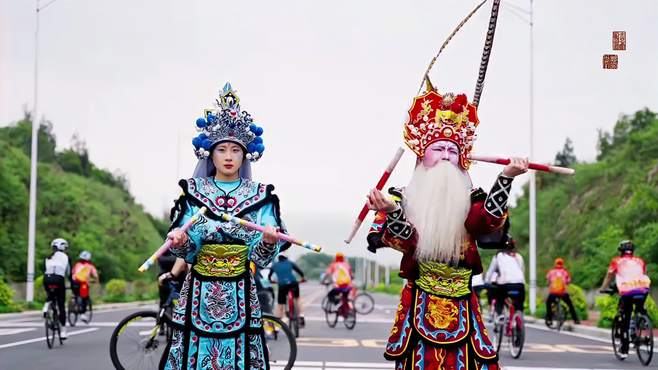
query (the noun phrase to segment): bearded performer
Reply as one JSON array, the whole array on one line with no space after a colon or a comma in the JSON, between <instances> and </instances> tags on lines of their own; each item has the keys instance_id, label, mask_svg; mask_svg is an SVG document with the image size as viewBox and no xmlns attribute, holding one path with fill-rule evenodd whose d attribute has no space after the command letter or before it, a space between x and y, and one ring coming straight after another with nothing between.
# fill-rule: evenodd
<instances>
[{"instance_id":1,"label":"bearded performer","mask_svg":"<svg viewBox=\"0 0 658 370\"><path fill-rule=\"evenodd\" d=\"M404 128L405 143L417 156L416 167L408 187L389 189L391 200L375 188L368 195L368 207L378 212L368 238L369 248L389 247L403 253L399 274L409 282L403 287L393 327L386 346L385 357L396 362L396 369L498 369L496 350L489 338L482 320L477 298L472 291L472 276L482 273L482 265L476 244L477 240L500 232L508 214L507 203L513 179L528 170L528 159L513 158L498 177L489 193L473 188L467 171L471 164L469 157L475 137L475 130L479 122L475 105L469 103L465 95L440 94L433 90L415 98L409 113L409 119Z\"/></svg>"},{"instance_id":2,"label":"bearded performer","mask_svg":"<svg viewBox=\"0 0 658 370\"><path fill-rule=\"evenodd\" d=\"M272 193L274 186L251 181L250 163L260 159L263 153L262 128L254 124L248 112L241 111L238 96L227 83L220 93L217 109L206 110L204 117L197 120L196 125L201 132L193 141L196 156L199 160L193 178L178 182L183 192L172 211L172 225L169 237L172 241L172 253L192 265L182 287L179 301L172 314L174 331L165 363L160 365L167 369L269 369L268 354L264 344L261 309L252 270L254 265L264 269L269 265L277 253L289 245L278 240L276 228L284 229L279 212L279 199ZM222 221L220 213L232 215L266 227L264 233L248 229L241 225ZM204 206L208 211L185 233L179 228Z\"/></svg>"}]
</instances>

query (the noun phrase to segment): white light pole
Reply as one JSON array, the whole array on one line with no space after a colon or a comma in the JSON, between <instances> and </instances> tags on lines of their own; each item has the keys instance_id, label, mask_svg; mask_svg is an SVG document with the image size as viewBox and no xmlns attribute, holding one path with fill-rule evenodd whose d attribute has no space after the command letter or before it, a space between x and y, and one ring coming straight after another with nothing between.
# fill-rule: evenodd
<instances>
[{"instance_id":1,"label":"white light pole","mask_svg":"<svg viewBox=\"0 0 658 370\"><path fill-rule=\"evenodd\" d=\"M529 274L530 286L529 307L532 314L536 312L536 296L537 290L536 267L536 182L535 171L531 171L530 175L529 192L529 259L530 269ZM533 30L534 26L533 21L533 0L530 0L530 110L530 128L529 132L530 136L530 158L534 158L534 56L533 43L534 39Z\"/></svg>"},{"instance_id":2,"label":"white light pole","mask_svg":"<svg viewBox=\"0 0 658 370\"><path fill-rule=\"evenodd\" d=\"M26 301L33 302L34 296L35 249L36 233L36 216L37 194L37 175L38 153L38 135L39 129L38 114L38 52L39 30L39 12L44 9L57 0L52 0L40 8L40 1L36 0L35 15L36 15L35 46L34 81L34 103L32 116L31 139L31 155L30 178L29 207L28 246L26 290Z\"/></svg>"},{"instance_id":3,"label":"white light pole","mask_svg":"<svg viewBox=\"0 0 658 370\"><path fill-rule=\"evenodd\" d=\"M537 291L536 276L536 182L535 171L529 171L529 267L529 307L532 314L536 312L536 295ZM530 9L529 11L508 2L504 3L513 14L530 26L530 63L529 110L529 141L530 145L529 154L529 159L534 159L534 45L533 0L530 0ZM529 15L529 20L524 17Z\"/></svg>"}]
</instances>

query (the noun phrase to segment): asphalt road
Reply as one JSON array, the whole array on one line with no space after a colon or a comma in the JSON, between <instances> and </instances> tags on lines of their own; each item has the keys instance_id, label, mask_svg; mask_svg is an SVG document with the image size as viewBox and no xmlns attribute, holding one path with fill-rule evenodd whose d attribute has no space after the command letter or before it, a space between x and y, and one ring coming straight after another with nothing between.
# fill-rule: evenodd
<instances>
[{"instance_id":1,"label":"asphalt road","mask_svg":"<svg viewBox=\"0 0 658 370\"><path fill-rule=\"evenodd\" d=\"M109 356L109 339L113 329L121 319L132 312L155 307L151 305L141 306L132 305L95 311L94 320L90 325L83 324L69 329L69 339L62 345L57 345L50 351L44 339L43 321L38 314L0 315L0 370L31 369L64 370L87 369L109 370L113 369ZM320 302L325 292L324 288L311 283L302 285L302 294L307 324L298 339L298 354L295 369L305 370L392 369L393 365L382 358L383 347L389 331L397 301L395 297L375 294L376 306L375 311L369 315L359 317L355 329L350 331L340 322L331 330L324 321L324 315L320 308ZM501 360L506 369L518 370L525 369L634 369L644 368L632 353L625 362L618 362L613 356L610 344L604 340L563 333L558 334L530 324L527 329L526 344L520 359L513 360L504 347L501 353Z\"/></svg>"}]
</instances>

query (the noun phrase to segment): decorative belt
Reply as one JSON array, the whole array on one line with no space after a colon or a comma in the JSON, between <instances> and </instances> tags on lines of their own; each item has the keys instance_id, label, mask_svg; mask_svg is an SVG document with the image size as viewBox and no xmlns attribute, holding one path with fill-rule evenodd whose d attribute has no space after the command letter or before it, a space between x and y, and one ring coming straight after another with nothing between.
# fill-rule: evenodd
<instances>
[{"instance_id":1,"label":"decorative belt","mask_svg":"<svg viewBox=\"0 0 658 370\"><path fill-rule=\"evenodd\" d=\"M415 282L418 287L429 294L456 298L465 296L471 293L470 284L472 273L472 269L460 268L454 268L444 263L434 262L421 262L419 265L419 277Z\"/></svg>"},{"instance_id":2,"label":"decorative belt","mask_svg":"<svg viewBox=\"0 0 658 370\"><path fill-rule=\"evenodd\" d=\"M214 244L206 244L202 246L197 258L197 262L193 267L197 273L207 276L218 277L235 277L245 273L247 266L246 262L248 257L248 246L244 245Z\"/></svg>"}]
</instances>

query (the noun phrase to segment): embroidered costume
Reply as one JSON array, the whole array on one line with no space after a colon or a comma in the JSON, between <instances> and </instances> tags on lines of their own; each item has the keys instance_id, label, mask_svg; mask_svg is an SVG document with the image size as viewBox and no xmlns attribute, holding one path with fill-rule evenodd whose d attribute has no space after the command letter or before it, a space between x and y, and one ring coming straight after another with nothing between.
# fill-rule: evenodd
<instances>
[{"instance_id":1,"label":"embroidered costume","mask_svg":"<svg viewBox=\"0 0 658 370\"><path fill-rule=\"evenodd\" d=\"M413 224L406 218L405 189L392 188L388 191L398 206L390 213L378 212L368 237L369 249L389 247L402 252L400 276L408 280L402 291L392 330L386 346L385 357L396 362L396 369L497 369L497 354L484 326L477 298L472 290L472 276L482 273L482 266L476 243L479 238L493 238L492 234L500 233L507 216L507 205L512 179L501 174L488 195L481 189L472 189L470 199L470 208L464 221L467 236L463 241L459 263L453 264L430 260L420 260L415 256L418 236ZM405 143L416 153L420 161L430 145L438 141L450 141L459 147L459 167L465 172L471 165L469 158L475 137L475 129L479 123L476 107L468 102L465 95L440 94L432 90L414 99L404 131Z\"/></svg>"},{"instance_id":2,"label":"embroidered costume","mask_svg":"<svg viewBox=\"0 0 658 370\"><path fill-rule=\"evenodd\" d=\"M288 247L287 243L265 244L260 233L220 219L220 211L262 225L269 225L286 230L280 216L278 197L273 194L274 186L251 181L249 163L261 158L264 148L261 137L263 129L254 124L249 113L240 110L239 99L228 83L221 92L217 110L205 110L205 117L197 120L197 126L202 132L192 141L199 161L194 177L178 182L183 192L172 210L172 229L181 226L203 206L208 210L188 231L188 241L180 247L172 249L172 253L185 259L192 267L183 284L179 301L173 312L174 331L164 369L269 369L268 356L265 346L261 320L262 313L258 298L251 264L263 268L267 267L279 251ZM212 174L215 168L209 156L215 144L229 140L242 146L247 158L240 169L240 179L230 182L218 181Z\"/></svg>"}]
</instances>

